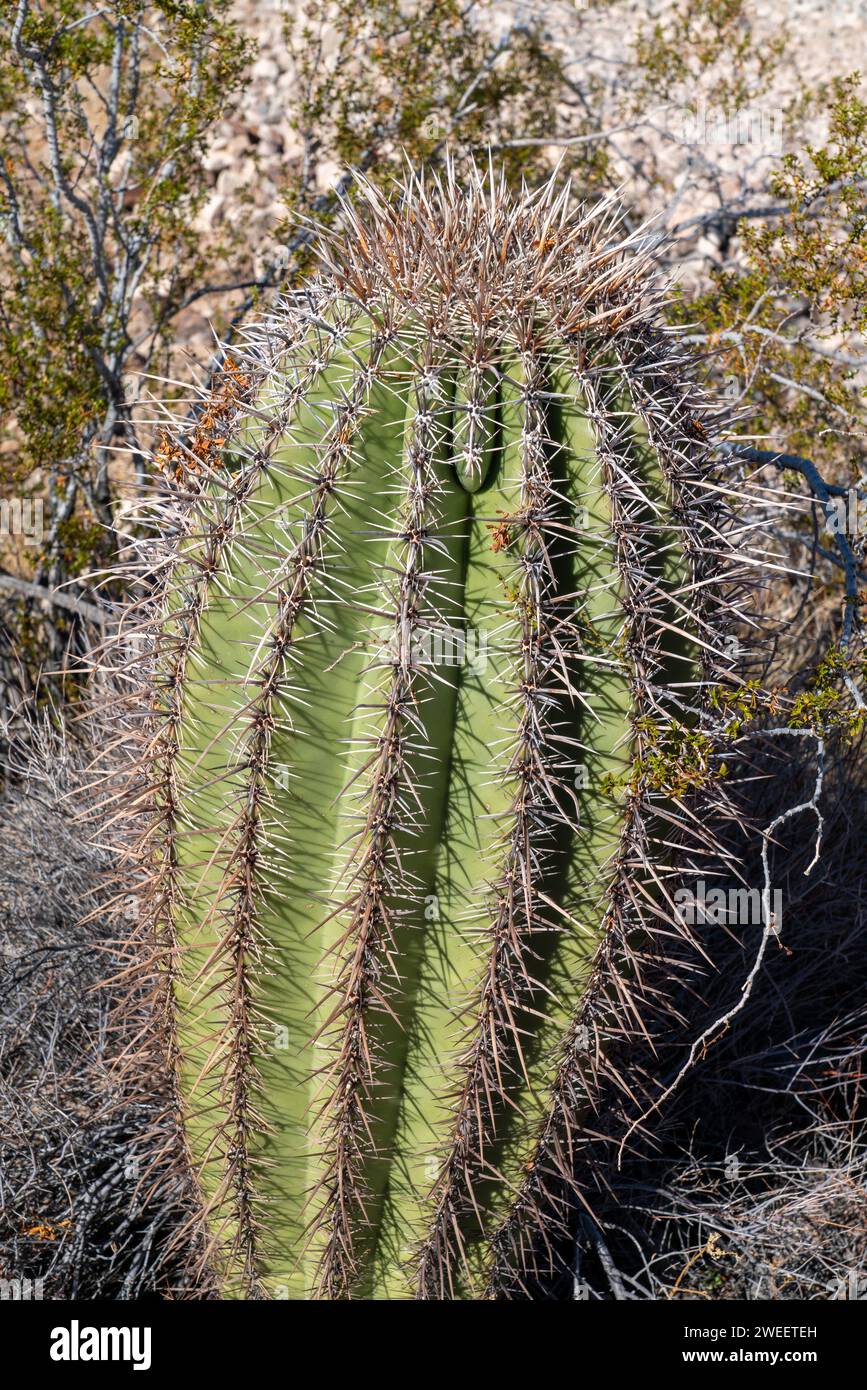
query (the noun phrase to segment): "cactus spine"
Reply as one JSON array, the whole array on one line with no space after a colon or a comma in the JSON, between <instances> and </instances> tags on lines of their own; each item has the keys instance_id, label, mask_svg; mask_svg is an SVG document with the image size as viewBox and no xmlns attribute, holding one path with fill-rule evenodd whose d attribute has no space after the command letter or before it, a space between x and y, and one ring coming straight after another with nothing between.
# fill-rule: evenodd
<instances>
[{"instance_id":1,"label":"cactus spine","mask_svg":"<svg viewBox=\"0 0 867 1390\"><path fill-rule=\"evenodd\" d=\"M688 738L697 725L728 552L706 455L707 426L672 341L655 327L657 307L638 245L618 241L612 207L576 212L565 188L511 194L501 181L472 172L463 188L450 168L440 181L411 180L394 205L364 184L344 235L325 246L322 279L261 323L241 364L253 387L162 571L162 612L153 646L154 727L146 743L155 803L145 839L153 868L151 903L171 975L171 1046L189 1148L202 1193L211 1261L228 1296L467 1297L484 1290L493 1250L521 1252L520 1211L537 1211L555 1170L567 1184L578 1068L604 1051L601 1016L614 997L629 1014L630 944L638 927L653 931L652 899L664 895L665 856L682 816L679 795L647 772L655 729L673 724Z\"/></svg>"}]
</instances>

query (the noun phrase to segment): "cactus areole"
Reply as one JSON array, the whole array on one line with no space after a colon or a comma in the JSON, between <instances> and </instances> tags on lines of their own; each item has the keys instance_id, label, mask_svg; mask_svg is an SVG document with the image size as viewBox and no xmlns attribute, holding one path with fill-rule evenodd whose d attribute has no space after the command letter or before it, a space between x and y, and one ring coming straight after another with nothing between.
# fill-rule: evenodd
<instances>
[{"instance_id":1,"label":"cactus areole","mask_svg":"<svg viewBox=\"0 0 867 1390\"><path fill-rule=\"evenodd\" d=\"M551 1220L568 1226L569 1137L582 1122L580 1074L604 1053L612 993L599 1003L611 945L642 926L677 796L647 774L653 729L698 727L708 609L722 550L703 422L676 343L660 327L640 245L618 240L614 208L578 209L566 188L511 192L497 177L448 172L439 180L412 179L393 203L362 182L313 288L282 303L254 332L237 362L250 387L164 566L150 745L158 813L146 839L154 863L153 914L171 969L172 1054L189 1155L200 1188L210 1263L225 1297L480 1297L498 1261L521 1262L523 1216L561 1184Z\"/></svg>"}]
</instances>

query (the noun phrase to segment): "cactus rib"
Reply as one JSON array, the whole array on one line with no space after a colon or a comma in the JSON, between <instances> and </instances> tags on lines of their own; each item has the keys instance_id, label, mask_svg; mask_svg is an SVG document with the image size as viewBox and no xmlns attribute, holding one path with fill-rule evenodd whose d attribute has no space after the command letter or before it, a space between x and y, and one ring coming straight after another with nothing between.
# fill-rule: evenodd
<instances>
[{"instance_id":1,"label":"cactus rib","mask_svg":"<svg viewBox=\"0 0 867 1390\"><path fill-rule=\"evenodd\" d=\"M144 618L152 646L148 764L154 791L142 848L152 869L151 919L168 955L169 1045L210 1265L227 1296L455 1298L530 1286L554 1270L577 1203L570 1174L611 1039L636 1030L643 952L662 949L677 866L712 852L714 839L680 792L647 777L656 726L701 729L704 687L725 672L718 641L746 578L706 447L714 418L688 380L681 351L657 326L658 293L648 283L649 249L617 236L614 204L582 211L558 184L511 194L502 180L471 170L463 189L451 164L441 179L413 178L394 205L362 179L343 232L322 244L322 283L280 305L262 324L242 364L253 386L224 448L224 467L201 481L171 555L159 562L161 616Z\"/></svg>"}]
</instances>

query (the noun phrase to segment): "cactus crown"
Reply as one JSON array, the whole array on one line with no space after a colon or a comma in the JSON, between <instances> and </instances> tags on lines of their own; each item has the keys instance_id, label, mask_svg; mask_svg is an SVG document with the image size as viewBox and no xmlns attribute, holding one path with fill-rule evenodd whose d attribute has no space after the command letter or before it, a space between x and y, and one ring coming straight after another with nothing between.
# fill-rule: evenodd
<instances>
[{"instance_id":1,"label":"cactus crown","mask_svg":"<svg viewBox=\"0 0 867 1390\"><path fill-rule=\"evenodd\" d=\"M625 1030L643 942L652 942L673 841L690 833L682 798L702 762L701 688L712 670L737 567L707 452L711 416L686 378L683 354L659 325L639 240L618 238L614 204L577 210L567 187L512 192L493 175L472 171L462 185L451 167L434 181L411 177L394 201L362 182L341 234L324 244L321 280L260 321L238 363L250 389L160 568L160 620L149 613L152 718L146 736L151 920L164 947L178 1100L207 1221L209 1258L228 1293L459 1297L482 1289L498 1265L518 1268L553 1248L552 1221L568 1227L570 1148L615 1009Z\"/></svg>"}]
</instances>

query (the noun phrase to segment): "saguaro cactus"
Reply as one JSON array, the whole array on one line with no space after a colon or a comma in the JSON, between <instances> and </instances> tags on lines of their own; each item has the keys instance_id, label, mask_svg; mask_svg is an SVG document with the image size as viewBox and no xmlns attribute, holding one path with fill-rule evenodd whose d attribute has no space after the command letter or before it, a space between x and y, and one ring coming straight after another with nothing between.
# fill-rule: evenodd
<instances>
[{"instance_id":1,"label":"saguaro cactus","mask_svg":"<svg viewBox=\"0 0 867 1390\"><path fill-rule=\"evenodd\" d=\"M161 566L162 613L153 645L153 725L146 744L155 805L144 836L153 867L151 913L166 949L178 1098L211 1236L209 1254L227 1295L472 1297L484 1289L494 1236L520 1250L516 1218L568 1164L578 1067L604 1049L599 984L628 1011L629 974L612 949L653 928L684 788L704 775L699 693L720 634L723 573L731 562L707 454L708 422L670 336L658 328L640 240L619 240L613 206L577 210L566 187L511 193L500 179L449 172L440 180L411 179L393 203L362 183L341 235L325 245L321 279L262 321L232 369L243 385L210 448L179 437L164 450L197 475L182 534Z\"/></svg>"}]
</instances>

